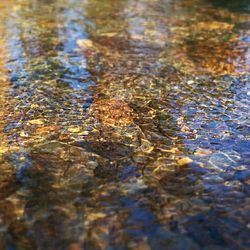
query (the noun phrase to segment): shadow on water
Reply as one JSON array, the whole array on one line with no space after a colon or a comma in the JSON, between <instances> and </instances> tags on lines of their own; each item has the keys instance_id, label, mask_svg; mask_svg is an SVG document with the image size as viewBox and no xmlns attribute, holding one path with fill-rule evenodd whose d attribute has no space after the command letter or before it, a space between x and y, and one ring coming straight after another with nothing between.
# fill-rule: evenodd
<instances>
[{"instance_id":1,"label":"shadow on water","mask_svg":"<svg viewBox=\"0 0 250 250\"><path fill-rule=\"evenodd\" d=\"M237 1L231 0L217 0L219 1L213 0L208 0L208 2L212 4L216 7L225 8L233 12L238 12L249 13L250 11L250 5L248 0L241 0Z\"/></svg>"},{"instance_id":2,"label":"shadow on water","mask_svg":"<svg viewBox=\"0 0 250 250\"><path fill-rule=\"evenodd\" d=\"M238 69L233 62L248 55L247 44L236 59L230 57L221 44L226 43L233 47L233 43L221 36L226 32L235 35L230 23L218 23L214 20L204 26L204 21L210 18L196 9L204 9L190 0L185 3L181 1L84 1L24 1L15 6L12 16L5 17L9 61L6 65L9 71L10 84L9 91L5 98L9 115L6 120L5 134L10 145L15 145L15 149L4 155L0 166L5 176L0 178L1 240L2 248L25 249L202 249L244 249L248 244L249 226L248 198L249 176L247 125L249 102L247 98L249 82L242 66L242 59ZM201 38L212 35L219 51L216 61L206 57L210 49ZM211 67L227 60L227 67ZM211 6L208 13L215 11Z\"/></svg>"}]
</instances>

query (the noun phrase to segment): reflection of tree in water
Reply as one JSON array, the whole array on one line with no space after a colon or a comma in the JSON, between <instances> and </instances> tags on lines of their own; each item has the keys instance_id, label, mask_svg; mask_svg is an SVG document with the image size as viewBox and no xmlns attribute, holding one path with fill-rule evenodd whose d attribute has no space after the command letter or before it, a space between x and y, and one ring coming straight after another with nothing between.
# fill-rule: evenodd
<instances>
[{"instance_id":1,"label":"reflection of tree in water","mask_svg":"<svg viewBox=\"0 0 250 250\"><path fill-rule=\"evenodd\" d=\"M122 239L124 243L139 240L139 244L145 244L143 237L152 235L160 226L153 202L155 198L147 199L143 194L146 189L153 193L147 180L158 165L154 160L161 158L161 165L174 164L174 160L168 160L170 153L165 153L173 147L174 127L171 116L164 109L171 105L166 101L159 101L158 98L165 95L163 81L167 78L156 80L154 74L150 74L151 67L159 52L158 47L154 50L149 47L141 50L141 45L132 47L129 38L114 38L107 34L93 36L104 51L100 53L101 59L98 86L95 90L96 94L91 111L100 123L97 127L102 133L99 137L89 138L70 147L60 143L50 143L37 147L27 156L20 157L17 153L9 158L13 165L20 166L21 162L33 165L19 175L20 186L27 191L22 199L25 204L23 221L35 245L52 249L65 247L85 240L87 246L100 247L107 245L110 236L111 245L118 245ZM26 31L21 29L21 38L25 61L24 70L28 76L20 87L24 93L29 89L31 98L36 96L36 86L29 88L28 81L29 80L42 82L47 75L49 80L54 76L50 66L36 70L33 64L43 65L43 60L48 61L46 57L55 49L59 49L56 39L58 35L57 26L57 19L50 21L51 29L42 29L35 33L31 33L31 41ZM114 115L122 122L112 124L112 118L108 120L110 124L105 124L106 119L102 115L109 115L106 111L101 109L102 105L110 108L108 112L119 111L123 107L123 113L132 110L135 114L130 119L127 113ZM61 64L53 68L56 73L61 71ZM52 93L57 94L58 89L54 89L48 97L53 99ZM53 42L43 39L48 35L53 38ZM160 86L158 92L151 94L152 89ZM134 54L136 49L140 50L139 59ZM20 79L12 79L14 85L20 83ZM150 56L149 60L142 61L144 55ZM24 105L31 103L32 99L26 99ZM56 100L60 105L63 101L57 96ZM112 55L112 49L117 50L118 54ZM54 114L58 109L52 104ZM116 43L124 39L124 45ZM176 80L175 72L171 68L171 72ZM38 87L43 93L47 93L45 89ZM157 113L160 104L163 111ZM113 61L114 69L108 64ZM156 64L153 72L158 73ZM16 243L25 246L25 242L20 242ZM9 241L17 242L15 237ZM43 15L40 7L39 16ZM104 240L99 242L102 234ZM115 11L111 7L110 14ZM120 60L121 68L117 68ZM68 73L62 69L63 75ZM106 74L103 69L106 64ZM126 101L126 91L129 97ZM34 118L44 118L40 115ZM109 27L108 20L105 27ZM34 48L27 43L34 44ZM145 177L141 177L143 170ZM115 7L119 9L118 2ZM97 26L97 31L102 28ZM37 60L32 58L37 55ZM21 94L16 90L16 95ZM104 142L99 141L104 137ZM17 235L12 230L13 236ZM120 56L118 61L116 55ZM98 93L101 89L102 95ZM166 118L168 123L164 124ZM142 42L147 46L147 42Z\"/></svg>"},{"instance_id":2,"label":"reflection of tree in water","mask_svg":"<svg viewBox=\"0 0 250 250\"><path fill-rule=\"evenodd\" d=\"M56 3L46 3L38 1L25 1L21 9L17 10L13 18L9 18L7 23L8 27L13 27L10 31L10 40L8 41L12 57L12 61L7 65L11 72L10 77L13 88L11 90L11 98L15 98L18 101L9 122L8 130L11 137L18 137L11 139L24 140L20 136L22 133L21 129L31 136L35 129L28 125L29 120L41 119L42 126L46 125L49 129L54 125L60 125L69 126L67 120L74 120L75 123L79 122L77 115L83 114L86 101L90 98L90 94L85 90L94 83L89 78L90 74L86 69L85 58L76 51L76 39L86 36L82 20L78 18L75 22L75 16L79 15L81 6L72 6L67 9L63 7L64 1L59 1ZM21 122L22 127L18 123Z\"/></svg>"},{"instance_id":3,"label":"reflection of tree in water","mask_svg":"<svg viewBox=\"0 0 250 250\"><path fill-rule=\"evenodd\" d=\"M87 16L96 17L93 22L97 25L97 30L89 34L96 48L91 48L100 52L100 70L92 106L90 110L103 122L107 121L108 125L102 127L107 140L106 144L98 142L91 145L85 144L87 150L94 151L99 155L108 158L117 165L115 174L115 166L109 166L106 173L102 167L96 168L94 172L96 177L103 178L103 198L97 190L89 199L88 207L94 207L95 214L101 214L103 210L115 212L102 218L96 218L95 223L98 223L98 227L91 226L86 228L87 232L87 246L96 246L102 229L104 236L103 243L107 244L105 237L112 239L112 244L117 246L124 242L124 247L128 247L127 243L134 244L133 248L144 247L148 244L156 244L156 238L161 235L162 241L158 246L174 246L174 240L167 242L170 235L174 239L181 238L195 247L191 240L186 238L177 232L170 233L172 221L185 213L177 206L182 206L185 201L196 194L188 187L195 182L190 174L190 179L186 180L188 171L175 171L175 158L182 149L181 140L177 135L178 129L173 117L178 115L178 107L176 107L176 114L172 114L174 105L173 100L168 100L168 93L176 82L180 79L176 70L171 67L162 66L158 59L163 49L159 33L152 34L154 28L161 30L163 38L165 34L164 25L151 17L151 25L145 15L136 13L143 7L150 12L150 7L142 3L138 6L128 3L130 7L121 14L117 15L111 19L98 19L102 14L95 15L95 8L88 8ZM128 106L133 110L134 116L131 126L117 126L117 120L112 121L114 126L109 126L112 120L100 105L104 105L111 113L116 111L115 100ZM127 19L121 24L127 28L126 32L114 29L115 24L120 22L124 14ZM134 130L138 140L126 148L126 143ZM126 16L126 11L132 16L140 20L141 29L134 27L137 21ZM103 12L107 16L112 16L113 10L111 6ZM163 183L171 179L171 184L176 184L173 188ZM159 187L161 181L166 187L164 192ZM153 37L158 35L158 41L154 44ZM193 206L187 205L186 212ZM83 188L88 190L89 183ZM161 209L165 206L164 214ZM125 152L126 157L120 155ZM100 118L101 115L109 117ZM96 203L101 205L96 207Z\"/></svg>"},{"instance_id":4,"label":"reflection of tree in water","mask_svg":"<svg viewBox=\"0 0 250 250\"><path fill-rule=\"evenodd\" d=\"M247 28L249 25L248 16L240 13L234 13L226 9L216 9L204 1L204 7L201 7L199 3L196 2L189 12L186 13L186 18L184 22L179 21L179 25L174 24L171 28L170 37L174 43L169 52L165 52L167 57L171 57L175 66L184 73L203 75L240 75L249 71L249 45L248 41L249 33ZM187 18L191 15L195 17L192 20ZM188 7L184 5L183 7L186 12Z\"/></svg>"},{"instance_id":5,"label":"reflection of tree in water","mask_svg":"<svg viewBox=\"0 0 250 250\"><path fill-rule=\"evenodd\" d=\"M15 140L20 147L24 141L32 144L32 138L28 137L34 132L34 125L27 123L31 120L39 121L40 125L52 135L48 140L54 140L58 138L54 130L59 126L52 126L64 124L66 129L69 125L79 122L79 117L84 110L84 105L87 95L85 89L92 82L86 83L89 75L84 64L84 58L74 50L76 46L75 39L85 37L84 28L74 21L75 9L65 9L61 6L51 2L32 1L25 1L15 7L12 16L6 18L6 27L10 29L5 32L8 36L7 42L10 52L10 59L7 65L10 73L11 84L7 98L8 102L7 108L10 113L5 130L9 136L10 144ZM53 172L51 166L53 159L46 161L47 166L41 166L38 156L34 161L28 149L24 147L3 158L3 165L6 169L5 177L1 179L1 190L4 190L4 199L1 205L1 209L9 208L9 215L4 212L7 219L3 221L7 227L1 243L5 247L19 246L26 249L32 249L33 244L27 234L34 220L39 220L38 212L42 210L42 216L47 216L48 206L53 206L48 193L54 191L52 186L57 171ZM39 204L41 210L33 204L35 210L29 213L29 205L35 201ZM37 246L47 244L50 237L44 242L36 242L36 229L35 231L34 241ZM52 223L46 226L48 235ZM59 164L68 164L63 161L55 161ZM10 184L5 180L10 175ZM70 10L74 13L66 13Z\"/></svg>"},{"instance_id":6,"label":"reflection of tree in water","mask_svg":"<svg viewBox=\"0 0 250 250\"><path fill-rule=\"evenodd\" d=\"M136 29L136 22L132 22L135 26L132 34L128 31L126 35L114 34L112 26L104 22L102 27L111 27L99 32L100 36L92 35L98 50L102 51L101 59L105 70L99 74L99 83L96 90L102 91L102 95L95 94L97 98L92 103L99 102L98 98L106 98L107 103L112 99L121 99L129 104L136 114L135 120L149 144L144 144L144 151L141 155L134 152L132 157L138 167L145 164L143 177L141 178L146 186L143 198L140 192L127 195L124 199L120 198L123 202L123 208L130 208L130 215L124 218L125 225L129 225L132 229L124 233L120 237L138 238L142 235L150 238L149 243L156 236L162 239L162 245L167 245L170 237L177 239L182 236L184 242L191 244L192 248L198 247L183 235L187 234L200 244L211 244L223 246L238 245L238 241L228 241L229 232L228 228L221 234L215 237L213 232L217 232L216 228L219 224L216 214L221 215L219 201L214 198L214 194L210 194L210 190L205 191L199 177L209 173L213 175L212 171L195 164L192 167L180 170L172 169L174 156L177 156L173 146L165 148L165 152L172 149L172 153L162 153L161 147L173 143L172 135L180 135L192 141L192 134L186 136L177 129L173 119L177 113L176 109L180 108L184 114L189 112L184 109L199 101L205 104L213 106L216 98L214 94L217 90L227 88L222 84L212 87L208 83L204 85L204 81L212 79L196 80L198 85L188 86L185 76L176 74L176 70L172 67L161 68L162 64L156 62L161 52L171 54L174 49L179 48L179 44L172 44L169 50L164 51L159 45L164 45L161 40L168 31L161 29L161 21L155 20L156 26L164 34L154 34L159 39L155 45L149 37L154 31L145 29L151 26L138 13L134 14L135 20L140 22L140 28ZM226 68L218 67L211 71L219 75L223 73L234 74L237 68L243 67L245 62L240 61L235 67L230 60L238 61L238 57L244 59L247 49L247 45L239 50L233 43L228 46L216 41L215 63L227 61ZM207 35L210 30L214 31L216 37L220 39L224 30L231 29L231 25L223 22L213 21L209 22L200 22L196 29L203 32L197 36ZM187 52L193 62L199 58L198 52L190 46ZM202 58L209 54L209 45L206 49L206 39L203 44L197 50L201 50ZM224 205L232 208L234 214L238 209L227 200L223 200ZM202 65L205 69L214 65L214 61L205 58L206 64ZM227 216L221 216L222 221L228 226ZM152 169L156 168L163 164L159 171L152 174ZM191 22L186 31L192 33L191 28L195 29ZM231 45L236 50L234 55L229 54ZM223 192L223 188L215 185L216 192ZM175 145L179 150L183 147L180 142ZM212 201L208 199L214 199L214 209L209 206ZM143 224L142 219L149 218L148 224ZM182 220L184 214L189 216L186 222ZM226 92L224 98L230 98L231 93ZM172 86L177 82L180 90ZM91 236L95 235L95 230L91 228ZM181 38L186 42L185 32ZM189 46L193 45L191 41L185 43ZM231 222L236 223L238 219L234 218ZM153 15L150 8L145 8L152 14L151 19ZM226 140L221 140L222 144L226 144ZM236 198L246 203L245 199ZM190 84L194 83L194 79L191 79ZM207 98L209 102L204 101L203 98ZM204 215L209 210L209 216ZM198 226L202 222L202 229ZM173 92L180 93L174 96ZM131 9L135 10L133 3ZM213 226L209 221L210 219L214 224ZM246 242L243 235L242 241ZM186 83L180 83L182 79ZM195 113L189 115L195 117ZM199 215L197 211L203 211ZM205 92L204 97L201 91ZM223 28L217 26L221 24ZM136 227L136 223L141 226ZM117 226L117 231L121 227ZM133 224L133 220L137 222Z\"/></svg>"},{"instance_id":7,"label":"reflection of tree in water","mask_svg":"<svg viewBox=\"0 0 250 250\"><path fill-rule=\"evenodd\" d=\"M1 87L0 102L0 133L1 137L0 148L0 169L1 173L0 180L0 230L1 228L0 237L0 248L5 250L6 246L6 235L8 238L6 231L6 225L14 232L22 232L22 225L16 218L22 215L18 209L18 205L14 204L13 201L8 199L12 194L16 192L17 188L17 184L15 179L16 173L11 164L5 160L3 156L9 149L8 141L4 132L6 124L5 120L8 113L6 109L7 104L7 95L10 85L8 77L8 71L6 67L6 64L9 58L9 54L6 47L5 39L5 35L6 29L5 24L6 18L8 14L13 6L12 1L1 1L0 6L1 10L0 19L0 80ZM20 228L17 230L18 226Z\"/></svg>"},{"instance_id":8,"label":"reflection of tree in water","mask_svg":"<svg viewBox=\"0 0 250 250\"><path fill-rule=\"evenodd\" d=\"M238 34L233 33L233 26L229 24L213 21L197 24L196 26L197 30L195 35L193 34L186 40L185 46L186 54L196 68L195 70L198 71L209 74L224 75L228 74L233 75L238 75L242 73L246 73L249 69L249 57L248 53L249 47L248 43L238 36ZM208 30L210 34L208 38Z\"/></svg>"},{"instance_id":9,"label":"reflection of tree in water","mask_svg":"<svg viewBox=\"0 0 250 250\"><path fill-rule=\"evenodd\" d=\"M64 138L58 136L48 139L46 143L36 144L27 152L15 153L7 157L9 161L17 170L18 192L12 197L22 202L23 214L15 230L10 226L8 242L24 248L33 243L38 248L59 249L76 248L103 249L109 246L116 248L147 249L149 245L157 249L199 249L192 239L201 244L225 245L226 236L213 237L210 231L214 226L207 224L210 218L203 216L210 208L208 203L199 197L207 195L200 180L209 170L194 164L190 166L178 167L175 159L185 153L182 139L193 139L192 133L187 134L180 113L195 97L182 81L187 81L187 76L178 72L164 57L164 53L171 51L173 44L168 44L169 28L166 23L178 24L174 17L171 0L167 20L158 16L160 10L152 3L124 1L92 1L85 6L88 28L93 45L82 49L84 55L76 60L88 58L90 71L97 75L98 83L92 88L93 94L92 104L87 113L82 113L78 107L74 108L68 86L64 88L54 87L53 83L42 88L37 85L31 88L30 94L32 98L37 95L44 99L46 92L48 101L52 101L50 122L55 122L54 115L58 112L62 119L83 126L85 122L93 129ZM38 64L42 65L48 54L70 54L72 44L57 40L61 30L56 28L61 17L61 11L67 11L63 8L53 8L51 29L45 24L38 33L34 32L31 37L34 41L34 49L28 45L29 37L23 27L22 43L25 53L25 82L28 87L28 76L42 82L47 75L50 81L55 77L54 72L61 72L63 78L68 73L69 68L59 60L53 61L56 65L36 71L33 66L34 55L38 56ZM84 37L76 36L83 31L68 21L63 25L77 32L73 39L82 39L84 45ZM38 6L40 16L46 21L47 11L40 11L46 6L54 7L54 3ZM61 113L59 106L64 107L65 101L71 103L65 113ZM197 229L206 234L203 241L197 235ZM69 113L71 109L78 114L73 121ZM48 35L56 40L49 41L43 38ZM216 217L216 210L210 210L209 214ZM12 79L13 86L21 81ZM77 18L81 18L81 14L73 11ZM26 104L32 103L33 99L27 99ZM199 228L199 222L207 228ZM70 131L79 131L74 126ZM49 118L46 113L42 118ZM29 132L32 126L26 128ZM149 18L146 12L151 13Z\"/></svg>"}]
</instances>

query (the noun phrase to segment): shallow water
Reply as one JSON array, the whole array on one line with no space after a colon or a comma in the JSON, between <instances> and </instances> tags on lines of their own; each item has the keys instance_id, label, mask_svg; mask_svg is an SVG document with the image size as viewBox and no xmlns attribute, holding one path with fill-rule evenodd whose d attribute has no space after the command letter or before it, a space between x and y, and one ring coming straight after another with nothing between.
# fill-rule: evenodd
<instances>
[{"instance_id":1,"label":"shallow water","mask_svg":"<svg viewBox=\"0 0 250 250\"><path fill-rule=\"evenodd\" d=\"M250 241L250 73L250 5L247 1L173 0L107 0L103 1L91 0L2 0L0 4L0 107L0 137L0 249L181 249L249 249Z\"/></svg>"}]
</instances>

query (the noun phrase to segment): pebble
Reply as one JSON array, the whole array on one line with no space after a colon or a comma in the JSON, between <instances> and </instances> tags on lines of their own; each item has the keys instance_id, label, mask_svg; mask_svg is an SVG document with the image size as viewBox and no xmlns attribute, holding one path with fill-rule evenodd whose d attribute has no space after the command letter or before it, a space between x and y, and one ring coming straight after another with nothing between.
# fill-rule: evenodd
<instances>
[{"instance_id":1,"label":"pebble","mask_svg":"<svg viewBox=\"0 0 250 250\"><path fill-rule=\"evenodd\" d=\"M185 166L193 162L193 160L192 159L188 157L183 157L185 158L182 158L177 161L178 165L183 166Z\"/></svg>"},{"instance_id":2,"label":"pebble","mask_svg":"<svg viewBox=\"0 0 250 250\"><path fill-rule=\"evenodd\" d=\"M207 149L199 148L195 151L194 155L202 157L208 156L208 155L212 154L212 151Z\"/></svg>"},{"instance_id":3,"label":"pebble","mask_svg":"<svg viewBox=\"0 0 250 250\"><path fill-rule=\"evenodd\" d=\"M93 42L91 40L87 39L78 39L76 42L79 47L83 49L88 49L93 47Z\"/></svg>"},{"instance_id":4,"label":"pebble","mask_svg":"<svg viewBox=\"0 0 250 250\"><path fill-rule=\"evenodd\" d=\"M40 125L44 124L44 120L42 119L36 119L28 121L28 124L35 125Z\"/></svg>"},{"instance_id":5,"label":"pebble","mask_svg":"<svg viewBox=\"0 0 250 250\"><path fill-rule=\"evenodd\" d=\"M70 127L66 130L68 130L68 132L72 133L76 133L80 132L80 127Z\"/></svg>"}]
</instances>

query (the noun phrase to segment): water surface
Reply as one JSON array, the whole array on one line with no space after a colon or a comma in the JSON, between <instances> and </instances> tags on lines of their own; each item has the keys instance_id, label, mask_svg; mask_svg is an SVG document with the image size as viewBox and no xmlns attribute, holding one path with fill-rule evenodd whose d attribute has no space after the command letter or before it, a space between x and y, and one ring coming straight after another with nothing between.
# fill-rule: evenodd
<instances>
[{"instance_id":1,"label":"water surface","mask_svg":"<svg viewBox=\"0 0 250 250\"><path fill-rule=\"evenodd\" d=\"M0 249L180 249L207 249L249 249L250 229L250 110L250 5L248 1L178 0L114 0L54 0L2 0L0 4L0 119L0 170Z\"/></svg>"}]
</instances>

